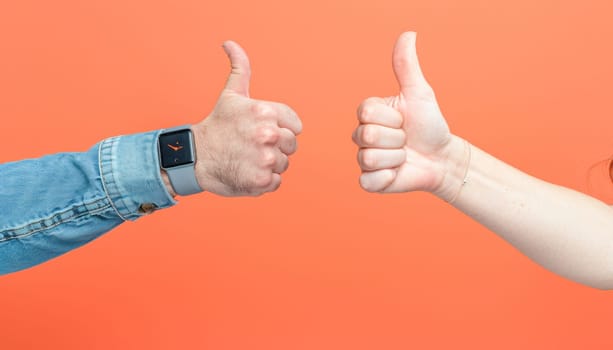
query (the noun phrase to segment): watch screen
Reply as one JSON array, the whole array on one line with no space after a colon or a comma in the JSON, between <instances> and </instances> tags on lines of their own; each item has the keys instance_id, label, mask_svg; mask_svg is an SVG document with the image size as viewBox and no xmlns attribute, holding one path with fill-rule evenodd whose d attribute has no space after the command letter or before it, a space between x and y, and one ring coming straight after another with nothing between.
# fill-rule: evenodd
<instances>
[{"instance_id":1,"label":"watch screen","mask_svg":"<svg viewBox=\"0 0 613 350\"><path fill-rule=\"evenodd\" d=\"M162 168L169 168L181 165L192 163L195 161L192 150L191 131L189 130L181 130L160 135L159 139L159 143L161 159Z\"/></svg>"}]
</instances>

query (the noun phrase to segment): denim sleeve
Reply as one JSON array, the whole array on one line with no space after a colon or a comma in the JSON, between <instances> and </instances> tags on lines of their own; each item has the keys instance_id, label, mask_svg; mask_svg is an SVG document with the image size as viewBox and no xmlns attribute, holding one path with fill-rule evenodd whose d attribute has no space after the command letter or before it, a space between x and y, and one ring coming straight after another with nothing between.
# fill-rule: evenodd
<instances>
[{"instance_id":1,"label":"denim sleeve","mask_svg":"<svg viewBox=\"0 0 613 350\"><path fill-rule=\"evenodd\" d=\"M36 159L0 164L0 275L30 267L58 256L89 242L126 221L133 221L155 210L170 207L176 203L168 192L161 178L157 149L157 139L159 131L110 138L99 143L86 152L55 154Z\"/></svg>"}]
</instances>

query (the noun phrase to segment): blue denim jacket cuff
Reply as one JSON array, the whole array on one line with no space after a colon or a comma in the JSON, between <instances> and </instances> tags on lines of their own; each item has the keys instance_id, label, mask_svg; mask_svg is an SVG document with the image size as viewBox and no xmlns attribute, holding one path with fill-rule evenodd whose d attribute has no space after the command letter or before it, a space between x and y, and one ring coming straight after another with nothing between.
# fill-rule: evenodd
<instances>
[{"instance_id":1,"label":"blue denim jacket cuff","mask_svg":"<svg viewBox=\"0 0 613 350\"><path fill-rule=\"evenodd\" d=\"M177 203L168 192L161 176L157 148L157 141L161 130L150 132L109 138L99 144L99 156L100 172L105 192L118 215L124 220L135 220L147 214L156 209L162 209L172 206Z\"/></svg>"}]
</instances>

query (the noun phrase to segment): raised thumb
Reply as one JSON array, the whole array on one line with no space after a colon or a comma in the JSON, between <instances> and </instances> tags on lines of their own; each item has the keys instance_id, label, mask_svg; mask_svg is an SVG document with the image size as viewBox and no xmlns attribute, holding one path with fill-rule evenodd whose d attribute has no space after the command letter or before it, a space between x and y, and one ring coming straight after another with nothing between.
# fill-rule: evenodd
<instances>
[{"instance_id":1,"label":"raised thumb","mask_svg":"<svg viewBox=\"0 0 613 350\"><path fill-rule=\"evenodd\" d=\"M416 51L416 32L406 32L401 34L396 43L394 48L392 60L394 73L402 91L408 88L414 88L427 83L422 73L419 63Z\"/></svg>"},{"instance_id":2,"label":"raised thumb","mask_svg":"<svg viewBox=\"0 0 613 350\"><path fill-rule=\"evenodd\" d=\"M238 94L249 97L249 88L251 72L249 59L246 53L240 45L232 41L226 41L223 45L224 50L228 56L231 64L231 72L226 83L226 89L230 90Z\"/></svg>"}]
</instances>

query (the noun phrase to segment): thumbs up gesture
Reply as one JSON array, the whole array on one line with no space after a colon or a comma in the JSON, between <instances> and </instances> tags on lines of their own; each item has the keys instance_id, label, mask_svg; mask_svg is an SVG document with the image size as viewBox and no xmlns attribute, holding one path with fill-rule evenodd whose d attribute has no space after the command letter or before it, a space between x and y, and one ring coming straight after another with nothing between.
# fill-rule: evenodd
<instances>
[{"instance_id":1,"label":"thumbs up gesture","mask_svg":"<svg viewBox=\"0 0 613 350\"><path fill-rule=\"evenodd\" d=\"M224 42L223 47L229 58L232 68L225 86L212 113L200 123L193 125L197 156L196 167L196 177L202 189L224 196L257 196L277 189L281 183L281 175L288 167L288 156L296 151L296 136L301 132L302 124L295 112L289 107L280 103L256 100L249 97L249 89L251 70L248 56L242 48L233 41Z\"/></svg>"},{"instance_id":2,"label":"thumbs up gesture","mask_svg":"<svg viewBox=\"0 0 613 350\"><path fill-rule=\"evenodd\" d=\"M393 53L393 69L399 85L399 94L391 97L371 97L362 102L358 110L359 125L353 133L353 140L360 148L358 152L358 161L361 168L360 184L366 191L387 193L396 192L404 192L420 190L432 192L438 191L442 185L446 170L445 162L452 139L448 126L439 108L433 91L422 74L416 52L416 33L407 31L398 38Z\"/></svg>"}]
</instances>

